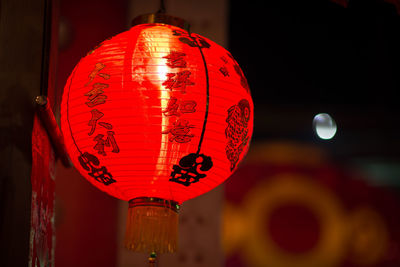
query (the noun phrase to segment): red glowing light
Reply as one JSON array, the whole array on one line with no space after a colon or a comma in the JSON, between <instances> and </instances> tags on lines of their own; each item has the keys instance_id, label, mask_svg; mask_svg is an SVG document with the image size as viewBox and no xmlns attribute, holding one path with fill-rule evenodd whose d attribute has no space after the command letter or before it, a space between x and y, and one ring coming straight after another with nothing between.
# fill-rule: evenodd
<instances>
[{"instance_id":1,"label":"red glowing light","mask_svg":"<svg viewBox=\"0 0 400 267\"><path fill-rule=\"evenodd\" d=\"M253 127L253 104L246 80L240 68L228 51L211 41L197 34L191 34L177 27L158 24L142 24L101 43L77 64L65 86L61 110L61 125L70 158L81 174L96 187L119 199L130 200L139 197L154 197L181 202L195 197L212 189L229 177L248 149Z\"/></svg>"}]
</instances>

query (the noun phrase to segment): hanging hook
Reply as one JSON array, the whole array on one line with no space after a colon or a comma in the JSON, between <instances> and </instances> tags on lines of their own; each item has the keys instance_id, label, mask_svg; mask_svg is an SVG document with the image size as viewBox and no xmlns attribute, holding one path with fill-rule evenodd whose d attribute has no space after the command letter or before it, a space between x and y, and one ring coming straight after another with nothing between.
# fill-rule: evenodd
<instances>
[{"instance_id":1,"label":"hanging hook","mask_svg":"<svg viewBox=\"0 0 400 267\"><path fill-rule=\"evenodd\" d=\"M156 12L159 13L164 13L162 14L166 13L165 2L164 0L160 0L160 7L158 11Z\"/></svg>"}]
</instances>

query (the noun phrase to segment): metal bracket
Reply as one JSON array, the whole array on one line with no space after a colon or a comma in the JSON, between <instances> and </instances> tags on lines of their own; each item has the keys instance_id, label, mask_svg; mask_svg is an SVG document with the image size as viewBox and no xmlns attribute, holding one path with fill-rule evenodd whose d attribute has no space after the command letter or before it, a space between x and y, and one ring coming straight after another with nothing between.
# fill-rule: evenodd
<instances>
[{"instance_id":1,"label":"metal bracket","mask_svg":"<svg viewBox=\"0 0 400 267\"><path fill-rule=\"evenodd\" d=\"M66 150L62 133L57 123L54 115L46 96L38 96L34 99L37 105L37 112L42 123L46 130L48 135L57 155L65 167L72 167L72 164L69 158Z\"/></svg>"}]
</instances>

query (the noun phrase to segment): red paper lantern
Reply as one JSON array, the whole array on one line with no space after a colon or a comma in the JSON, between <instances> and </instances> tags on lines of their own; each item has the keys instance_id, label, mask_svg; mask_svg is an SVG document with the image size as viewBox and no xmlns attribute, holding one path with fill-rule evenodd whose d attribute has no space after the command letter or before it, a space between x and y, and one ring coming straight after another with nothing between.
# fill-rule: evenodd
<instances>
[{"instance_id":1,"label":"red paper lantern","mask_svg":"<svg viewBox=\"0 0 400 267\"><path fill-rule=\"evenodd\" d=\"M247 82L241 69L228 51L206 38L175 26L159 23L148 23L138 25L101 43L80 60L70 76L64 90L61 109L61 125L70 158L80 173L96 187L119 199L130 201L131 207L154 207L175 212L178 204L211 190L230 176L248 149L253 127L253 104ZM126 244L133 249L171 251L175 248L137 248L144 245Z\"/></svg>"}]
</instances>

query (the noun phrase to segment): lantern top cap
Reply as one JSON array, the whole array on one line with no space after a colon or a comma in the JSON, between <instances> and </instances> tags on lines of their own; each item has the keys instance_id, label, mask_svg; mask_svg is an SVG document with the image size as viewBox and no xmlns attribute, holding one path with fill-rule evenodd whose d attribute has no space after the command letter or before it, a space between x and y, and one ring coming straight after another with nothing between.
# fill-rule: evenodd
<instances>
[{"instance_id":1,"label":"lantern top cap","mask_svg":"<svg viewBox=\"0 0 400 267\"><path fill-rule=\"evenodd\" d=\"M138 16L132 20L131 26L135 26L140 24L157 23L165 24L179 27L189 32L190 26L191 25L184 20L180 18L168 15L164 13L158 12L159 13L155 13L140 15Z\"/></svg>"}]
</instances>

